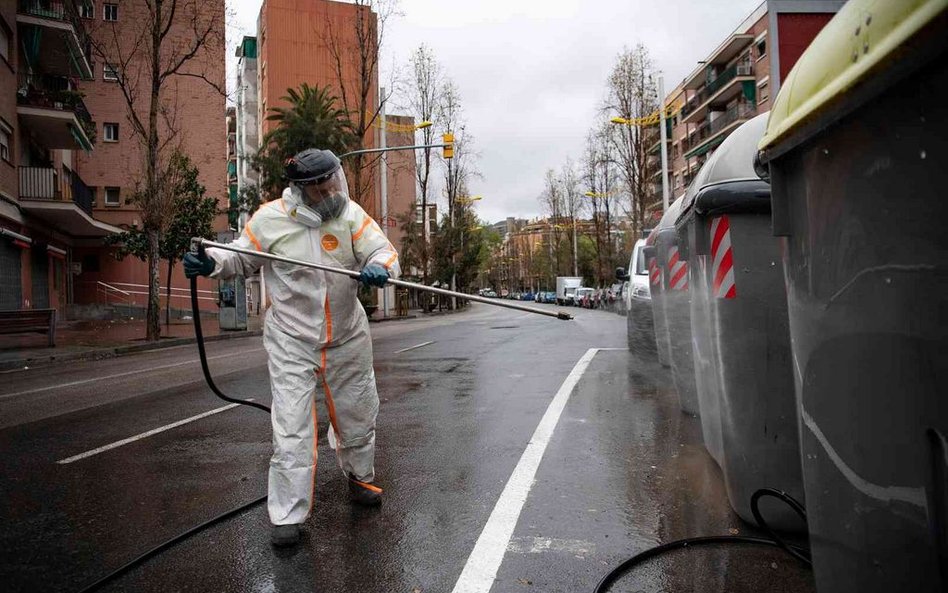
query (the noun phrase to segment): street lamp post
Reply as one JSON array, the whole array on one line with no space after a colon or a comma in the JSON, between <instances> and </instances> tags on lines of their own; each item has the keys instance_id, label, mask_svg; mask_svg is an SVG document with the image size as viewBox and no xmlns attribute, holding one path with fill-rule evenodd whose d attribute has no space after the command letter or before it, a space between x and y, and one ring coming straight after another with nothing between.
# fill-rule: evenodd
<instances>
[{"instance_id":1,"label":"street lamp post","mask_svg":"<svg viewBox=\"0 0 948 593\"><path fill-rule=\"evenodd\" d=\"M380 148L382 149L380 166L381 172L380 186L381 200L381 211L382 227L383 233L387 240L388 234L387 165L387 130L386 113L385 88L381 87L381 93L382 101L380 107ZM389 316L389 297L390 287L383 287L379 289L382 296L382 314L384 318Z\"/></svg>"},{"instance_id":2,"label":"street lamp post","mask_svg":"<svg viewBox=\"0 0 948 593\"><path fill-rule=\"evenodd\" d=\"M660 105L659 109L660 119L660 141L662 176L662 185L663 211L667 211L669 207L669 190L668 167L668 160L666 140L667 140L665 104L663 74L659 72L658 79L658 90Z\"/></svg>"}]
</instances>

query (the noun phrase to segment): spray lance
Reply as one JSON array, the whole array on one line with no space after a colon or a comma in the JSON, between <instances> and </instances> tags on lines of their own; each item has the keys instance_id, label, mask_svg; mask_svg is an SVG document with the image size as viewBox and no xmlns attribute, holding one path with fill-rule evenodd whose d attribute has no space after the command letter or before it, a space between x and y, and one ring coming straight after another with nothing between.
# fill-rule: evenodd
<instances>
[{"instance_id":1,"label":"spray lance","mask_svg":"<svg viewBox=\"0 0 948 593\"><path fill-rule=\"evenodd\" d=\"M551 311L519 304L467 294L431 286L395 279L390 279L386 282L395 286L433 293L482 303L556 318L562 320L570 320L574 318L569 314L561 311ZM210 247L222 249L242 254L320 270L327 272L344 275L357 279L361 276L359 272L271 254L263 252L237 247L231 244L225 244L212 241L202 238L192 238L191 245L192 252L197 253L202 247Z\"/></svg>"}]
</instances>

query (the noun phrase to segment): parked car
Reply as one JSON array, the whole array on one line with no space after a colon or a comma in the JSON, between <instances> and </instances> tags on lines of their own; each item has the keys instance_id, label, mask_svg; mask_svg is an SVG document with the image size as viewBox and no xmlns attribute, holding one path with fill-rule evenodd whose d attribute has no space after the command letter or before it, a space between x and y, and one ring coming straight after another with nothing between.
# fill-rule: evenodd
<instances>
[{"instance_id":1,"label":"parked car","mask_svg":"<svg viewBox=\"0 0 948 593\"><path fill-rule=\"evenodd\" d=\"M617 279L626 283L628 287L623 299L627 318L627 340L631 351L650 353L656 353L656 344L655 329L651 299L650 276L645 253L647 242L643 238L636 242L627 268L617 268Z\"/></svg>"},{"instance_id":2,"label":"parked car","mask_svg":"<svg viewBox=\"0 0 948 593\"><path fill-rule=\"evenodd\" d=\"M591 300L592 296L595 291L593 288L585 287L580 287L575 289L575 291L571 299L571 305L578 306L585 308L591 308Z\"/></svg>"},{"instance_id":3,"label":"parked car","mask_svg":"<svg viewBox=\"0 0 948 593\"><path fill-rule=\"evenodd\" d=\"M526 292L521 295L521 300L524 301L534 301L535 299L535 294L531 291L527 292Z\"/></svg>"}]
</instances>

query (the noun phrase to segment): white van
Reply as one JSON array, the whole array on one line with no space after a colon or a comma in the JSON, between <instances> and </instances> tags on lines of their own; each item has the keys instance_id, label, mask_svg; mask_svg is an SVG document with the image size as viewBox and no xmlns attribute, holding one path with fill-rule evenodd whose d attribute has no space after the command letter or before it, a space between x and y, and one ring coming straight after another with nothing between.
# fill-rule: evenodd
<instances>
[{"instance_id":1,"label":"white van","mask_svg":"<svg viewBox=\"0 0 948 593\"><path fill-rule=\"evenodd\" d=\"M646 244L644 238L635 242L628 269L619 268L615 271L617 279L628 281L629 286L624 296L624 302L627 314L627 335L630 349L638 350L642 344L650 351L654 348L654 328L652 320L651 299L649 276L644 252Z\"/></svg>"},{"instance_id":2,"label":"white van","mask_svg":"<svg viewBox=\"0 0 948 593\"><path fill-rule=\"evenodd\" d=\"M651 300L649 281L649 277L644 254L644 249L646 242L643 238L635 243L626 276L630 284L629 290L626 291L625 300L626 310L629 310L633 304L631 299L636 299L648 301L650 306L650 298Z\"/></svg>"}]
</instances>

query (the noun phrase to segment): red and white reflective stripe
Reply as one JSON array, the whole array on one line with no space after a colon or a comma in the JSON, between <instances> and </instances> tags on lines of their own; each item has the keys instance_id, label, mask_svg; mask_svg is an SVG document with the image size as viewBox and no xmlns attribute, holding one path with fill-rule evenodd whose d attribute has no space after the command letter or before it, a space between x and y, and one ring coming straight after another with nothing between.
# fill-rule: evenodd
<instances>
[{"instance_id":1,"label":"red and white reflective stripe","mask_svg":"<svg viewBox=\"0 0 948 593\"><path fill-rule=\"evenodd\" d=\"M688 289L688 269L687 262L681 258L677 247L672 247L669 251L669 256L668 267L670 280L669 285L672 290L684 291Z\"/></svg>"},{"instance_id":2,"label":"red and white reflective stripe","mask_svg":"<svg viewBox=\"0 0 948 593\"><path fill-rule=\"evenodd\" d=\"M712 240L711 248L712 264L711 272L712 276L712 293L715 298L731 299L736 297L736 291L735 276L733 268L733 257L729 221L727 215L712 219L710 232Z\"/></svg>"},{"instance_id":3,"label":"red and white reflective stripe","mask_svg":"<svg viewBox=\"0 0 948 593\"><path fill-rule=\"evenodd\" d=\"M661 282L661 272L656 260L656 258L649 258L648 262L648 266L650 282L651 286L659 286Z\"/></svg>"}]
</instances>

